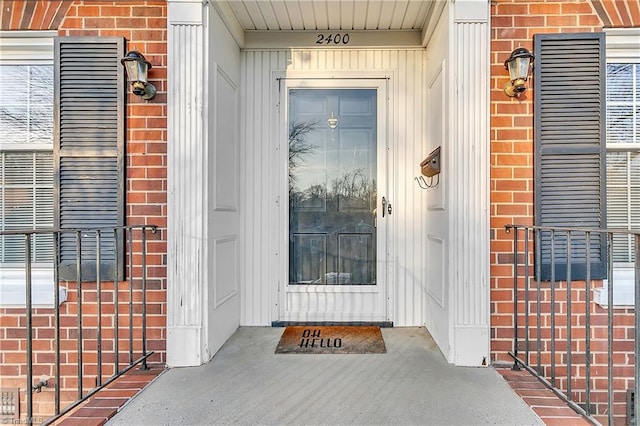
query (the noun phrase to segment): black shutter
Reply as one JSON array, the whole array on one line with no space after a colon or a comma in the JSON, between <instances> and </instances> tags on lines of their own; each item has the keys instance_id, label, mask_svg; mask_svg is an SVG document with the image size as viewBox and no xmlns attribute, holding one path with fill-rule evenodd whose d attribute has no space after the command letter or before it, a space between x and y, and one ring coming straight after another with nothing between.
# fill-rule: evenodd
<instances>
[{"instance_id":1,"label":"black shutter","mask_svg":"<svg viewBox=\"0 0 640 426\"><path fill-rule=\"evenodd\" d=\"M534 36L535 125L534 129L535 151L535 226L606 228L606 204L605 90L606 74L604 33L573 33L569 34L546 34ZM571 278L577 280L586 279L586 247L584 233L572 233L571 250ZM591 235L591 279L606 279L606 235ZM566 235L556 232L554 249L555 259L555 280L567 280L567 250ZM543 231L541 247L541 280L551 280L551 234Z\"/></svg>"},{"instance_id":2,"label":"black shutter","mask_svg":"<svg viewBox=\"0 0 640 426\"><path fill-rule=\"evenodd\" d=\"M55 40L54 158L55 170L54 201L56 226L62 229L79 229L114 228L124 225L125 185L124 147L125 135L125 86L124 71L120 61L124 54L124 39L119 37L60 37ZM114 275L114 266L118 268L119 279L123 279L123 238L119 236L118 247L114 247L115 239L113 232L101 232L101 278L111 280ZM76 280L76 236L65 232L62 237L59 263L61 279ZM96 238L94 232L84 232L82 239L82 280L94 280L96 275ZM118 265L114 265L117 249Z\"/></svg>"}]
</instances>

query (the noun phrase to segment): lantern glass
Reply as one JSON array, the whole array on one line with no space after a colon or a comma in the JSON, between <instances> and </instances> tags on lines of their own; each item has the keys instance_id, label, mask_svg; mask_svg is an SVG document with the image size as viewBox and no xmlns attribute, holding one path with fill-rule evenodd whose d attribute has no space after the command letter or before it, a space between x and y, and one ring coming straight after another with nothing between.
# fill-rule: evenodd
<instances>
[{"instance_id":1,"label":"lantern glass","mask_svg":"<svg viewBox=\"0 0 640 426\"><path fill-rule=\"evenodd\" d=\"M529 57L517 57L512 59L508 63L508 67L511 81L522 80L527 80L529 71L530 59Z\"/></svg>"},{"instance_id":2,"label":"lantern glass","mask_svg":"<svg viewBox=\"0 0 640 426\"><path fill-rule=\"evenodd\" d=\"M131 82L139 81L145 83L147 82L148 65L145 61L133 60L128 60L124 62L126 71L128 76L128 80Z\"/></svg>"},{"instance_id":3,"label":"lantern glass","mask_svg":"<svg viewBox=\"0 0 640 426\"><path fill-rule=\"evenodd\" d=\"M505 63L505 69L508 69L511 81L521 80L526 81L528 78L531 64L534 56L525 48L518 48L511 53L511 55Z\"/></svg>"},{"instance_id":4,"label":"lantern glass","mask_svg":"<svg viewBox=\"0 0 640 426\"><path fill-rule=\"evenodd\" d=\"M517 73L517 79L527 80L529 74L530 58L531 57L521 57L515 59L516 63Z\"/></svg>"}]
</instances>

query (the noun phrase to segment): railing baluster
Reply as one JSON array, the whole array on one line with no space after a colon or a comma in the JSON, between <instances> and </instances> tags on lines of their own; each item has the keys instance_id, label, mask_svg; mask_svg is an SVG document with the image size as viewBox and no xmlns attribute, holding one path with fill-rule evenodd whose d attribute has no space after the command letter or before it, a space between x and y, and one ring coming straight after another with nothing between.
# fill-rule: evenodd
<instances>
[{"instance_id":1,"label":"railing baluster","mask_svg":"<svg viewBox=\"0 0 640 426\"><path fill-rule=\"evenodd\" d=\"M27 381L26 391L27 407L27 425L33 425L33 366L33 342L32 319L32 281L31 258L31 234L25 233L24 237L25 247L25 269L26 292L25 296L26 314L26 345L27 355L26 359L27 363L26 367Z\"/></svg>"},{"instance_id":2,"label":"railing baluster","mask_svg":"<svg viewBox=\"0 0 640 426\"><path fill-rule=\"evenodd\" d=\"M634 366L635 370L634 389L634 407L633 407L636 425L640 424L640 235L635 235L635 251L634 278L635 298L634 302L635 330L635 337Z\"/></svg>"},{"instance_id":3,"label":"railing baluster","mask_svg":"<svg viewBox=\"0 0 640 426\"><path fill-rule=\"evenodd\" d=\"M591 386L590 382L591 378L591 348L590 344L591 340L590 316L591 304L591 252L590 247L591 235L590 231L586 231L585 237L586 241L586 250L585 254L586 258L586 271L585 294L585 396L586 406L585 410L589 415L591 412L591 396L590 392Z\"/></svg>"},{"instance_id":4,"label":"railing baluster","mask_svg":"<svg viewBox=\"0 0 640 426\"><path fill-rule=\"evenodd\" d=\"M518 227L513 227L513 260L514 280L513 285L514 291L513 296L514 302L514 306L513 323L514 331L513 344L515 357L518 357L518 314L518 259ZM517 360L512 367L513 370L519 370L519 366Z\"/></svg>"},{"instance_id":5,"label":"railing baluster","mask_svg":"<svg viewBox=\"0 0 640 426\"><path fill-rule=\"evenodd\" d=\"M541 232L534 229L535 246L536 250L535 256L536 256L535 262L536 268L536 284L537 322L537 368L538 374L542 374L541 359L541 343L542 345L541 336L541 247Z\"/></svg>"},{"instance_id":6,"label":"railing baluster","mask_svg":"<svg viewBox=\"0 0 640 426\"><path fill-rule=\"evenodd\" d=\"M555 344L556 324L555 320L556 315L555 292L556 281L555 268L555 230L550 230L551 252L551 274L550 295L551 305L550 309L551 313L551 339L550 343L551 347L551 383L555 388L556 384L556 367Z\"/></svg>"},{"instance_id":7,"label":"railing baluster","mask_svg":"<svg viewBox=\"0 0 640 426\"><path fill-rule=\"evenodd\" d=\"M54 238L54 296L54 335L55 355L55 380L54 397L55 413L57 416L60 412L60 379L61 375L60 360L60 304L59 296L60 288L60 276L59 272L60 254L60 232L54 232L53 236Z\"/></svg>"},{"instance_id":8,"label":"railing baluster","mask_svg":"<svg viewBox=\"0 0 640 426\"><path fill-rule=\"evenodd\" d=\"M101 233L99 229L96 232L96 285L97 317L97 371L97 382L98 386L102 386L102 293L101 270Z\"/></svg>"},{"instance_id":9,"label":"railing baluster","mask_svg":"<svg viewBox=\"0 0 640 426\"><path fill-rule=\"evenodd\" d=\"M119 248L118 229L114 229L114 274L113 278L114 282L114 337L115 373L119 372L119 272L120 268L119 261Z\"/></svg>"},{"instance_id":10,"label":"railing baluster","mask_svg":"<svg viewBox=\"0 0 640 426\"><path fill-rule=\"evenodd\" d=\"M608 308L607 316L608 322L607 330L608 334L607 341L608 371L607 378L608 376L607 393L608 399L607 403L608 419L608 424L613 426L613 343L613 311L614 307L613 302L613 289L614 285L613 272L613 234L607 234L607 255L609 276L608 289L607 288Z\"/></svg>"},{"instance_id":11,"label":"railing baluster","mask_svg":"<svg viewBox=\"0 0 640 426\"><path fill-rule=\"evenodd\" d=\"M571 399L571 394L572 388L571 379L572 359L571 361L572 351L572 297L571 293L572 287L572 276L571 278L572 270L572 257L571 253L572 245L572 231L567 231L567 268L566 272L567 286L566 291L567 313L566 347L566 354L567 358L566 362L567 374L567 394Z\"/></svg>"},{"instance_id":12,"label":"railing baluster","mask_svg":"<svg viewBox=\"0 0 640 426\"><path fill-rule=\"evenodd\" d=\"M141 259L142 267L142 354L144 357L147 353L146 348L146 297L147 278L146 255L146 227L142 227L141 237L142 243L142 261ZM141 369L146 370L148 369L147 362L146 358L144 358Z\"/></svg>"},{"instance_id":13,"label":"railing baluster","mask_svg":"<svg viewBox=\"0 0 640 426\"><path fill-rule=\"evenodd\" d=\"M77 382L78 399L82 399L83 393L83 385L82 381L83 373L83 345L82 340L83 336L82 317L82 267L81 263L82 243L82 235L79 229L76 233L76 268L77 290L77 321L78 325L77 336L77 350L78 354L77 358L77 376L78 384Z\"/></svg>"},{"instance_id":14,"label":"railing baluster","mask_svg":"<svg viewBox=\"0 0 640 426\"><path fill-rule=\"evenodd\" d=\"M530 314L529 299L529 229L525 227L524 232L525 239L524 256L525 260L524 261L524 305L525 325L524 324L525 331L525 359L527 364L531 363L530 362L529 339L529 318Z\"/></svg>"},{"instance_id":15,"label":"railing baluster","mask_svg":"<svg viewBox=\"0 0 640 426\"><path fill-rule=\"evenodd\" d=\"M128 278L129 292L129 364L133 363L133 229L129 227L128 232L129 248L128 252L129 260L129 274Z\"/></svg>"}]
</instances>

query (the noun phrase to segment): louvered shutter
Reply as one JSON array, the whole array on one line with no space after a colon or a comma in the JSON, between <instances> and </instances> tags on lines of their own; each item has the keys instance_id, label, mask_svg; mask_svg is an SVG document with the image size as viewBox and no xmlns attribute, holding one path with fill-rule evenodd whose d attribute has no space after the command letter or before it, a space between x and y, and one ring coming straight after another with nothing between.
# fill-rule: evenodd
<instances>
[{"instance_id":1,"label":"louvered shutter","mask_svg":"<svg viewBox=\"0 0 640 426\"><path fill-rule=\"evenodd\" d=\"M55 40L55 106L54 110L55 208L56 225L63 229L82 229L113 228L124 225L125 168L124 163L125 109L125 85L124 72L120 60L124 55L124 39L116 37L60 37ZM119 238L119 247L114 249L115 238L112 232L104 232L101 236L101 275L103 279L111 279L114 275L114 267L118 267L119 276L122 280L123 239ZM76 280L76 237L72 234L62 234L60 257L60 273L62 279ZM82 280L96 279L96 238L94 232L85 232L82 238ZM115 265L116 251L118 250L119 265Z\"/></svg>"},{"instance_id":2,"label":"louvered shutter","mask_svg":"<svg viewBox=\"0 0 640 426\"><path fill-rule=\"evenodd\" d=\"M543 226L606 228L605 141L605 42L604 33L575 33L571 34L547 34L534 36L535 64L534 68L535 94L534 131L535 151L535 225ZM606 236L592 235L591 245L591 279L606 279ZM578 280L586 278L585 245L585 234L573 233L571 243L572 279ZM566 235L555 234L555 280L567 280L567 250ZM551 280L551 235L543 231L541 246L541 280Z\"/></svg>"}]
</instances>

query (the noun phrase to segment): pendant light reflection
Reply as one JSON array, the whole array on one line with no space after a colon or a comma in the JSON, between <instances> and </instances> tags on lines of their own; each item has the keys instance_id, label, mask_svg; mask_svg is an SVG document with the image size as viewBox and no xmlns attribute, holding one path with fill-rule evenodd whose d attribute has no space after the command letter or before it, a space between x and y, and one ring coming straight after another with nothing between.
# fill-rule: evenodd
<instances>
[{"instance_id":1,"label":"pendant light reflection","mask_svg":"<svg viewBox=\"0 0 640 426\"><path fill-rule=\"evenodd\" d=\"M334 117L334 113L332 111L331 116L331 117L327 119L328 126L332 129L332 130L336 128L338 124L338 118Z\"/></svg>"}]
</instances>

